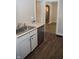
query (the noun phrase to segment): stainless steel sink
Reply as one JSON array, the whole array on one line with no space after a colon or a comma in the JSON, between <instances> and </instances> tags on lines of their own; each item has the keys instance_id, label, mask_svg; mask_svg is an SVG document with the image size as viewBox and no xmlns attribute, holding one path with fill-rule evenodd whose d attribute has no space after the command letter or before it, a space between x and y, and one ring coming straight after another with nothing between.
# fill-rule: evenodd
<instances>
[{"instance_id":1,"label":"stainless steel sink","mask_svg":"<svg viewBox=\"0 0 79 59\"><path fill-rule=\"evenodd\" d=\"M16 29L16 34L20 34L24 33L24 32L32 29L36 27L28 26L23 26L23 27Z\"/></svg>"}]
</instances>

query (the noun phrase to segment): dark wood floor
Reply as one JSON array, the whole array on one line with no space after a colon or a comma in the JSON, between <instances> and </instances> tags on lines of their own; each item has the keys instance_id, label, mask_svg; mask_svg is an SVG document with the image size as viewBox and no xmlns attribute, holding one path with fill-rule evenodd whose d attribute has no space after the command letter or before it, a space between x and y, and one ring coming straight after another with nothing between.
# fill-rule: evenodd
<instances>
[{"instance_id":1,"label":"dark wood floor","mask_svg":"<svg viewBox=\"0 0 79 59\"><path fill-rule=\"evenodd\" d=\"M45 29L43 29L47 32L56 33L56 23L50 23L52 24L47 24L45 25Z\"/></svg>"},{"instance_id":2,"label":"dark wood floor","mask_svg":"<svg viewBox=\"0 0 79 59\"><path fill-rule=\"evenodd\" d=\"M55 35L56 34L48 33L46 31L44 39L46 40L38 47L30 54L24 59L63 59L63 38Z\"/></svg>"}]
</instances>

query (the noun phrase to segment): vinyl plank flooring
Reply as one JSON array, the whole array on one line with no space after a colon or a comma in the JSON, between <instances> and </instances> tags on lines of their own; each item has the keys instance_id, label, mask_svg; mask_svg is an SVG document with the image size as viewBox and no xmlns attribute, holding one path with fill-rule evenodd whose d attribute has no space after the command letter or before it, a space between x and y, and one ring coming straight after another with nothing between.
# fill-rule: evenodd
<instances>
[{"instance_id":1,"label":"vinyl plank flooring","mask_svg":"<svg viewBox=\"0 0 79 59\"><path fill-rule=\"evenodd\" d=\"M45 24L45 31L52 33L56 33L56 23L53 23L49 24Z\"/></svg>"},{"instance_id":2,"label":"vinyl plank flooring","mask_svg":"<svg viewBox=\"0 0 79 59\"><path fill-rule=\"evenodd\" d=\"M56 36L55 34L49 33L46 32L45 35L44 39L46 40L38 47L30 54L26 57L24 58L27 59L63 59L63 38L61 37ZM46 35L46 33L47 33L47 34Z\"/></svg>"}]
</instances>

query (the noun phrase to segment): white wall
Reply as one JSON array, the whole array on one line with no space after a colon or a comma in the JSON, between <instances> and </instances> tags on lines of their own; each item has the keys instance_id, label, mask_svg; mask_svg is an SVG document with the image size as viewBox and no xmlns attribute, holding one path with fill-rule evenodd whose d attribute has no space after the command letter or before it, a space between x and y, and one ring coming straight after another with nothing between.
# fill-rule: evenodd
<instances>
[{"instance_id":1,"label":"white wall","mask_svg":"<svg viewBox=\"0 0 79 59\"><path fill-rule=\"evenodd\" d=\"M57 22L57 27L56 34L63 35L63 0L59 0L58 9L58 15L57 19L58 17Z\"/></svg>"},{"instance_id":2,"label":"white wall","mask_svg":"<svg viewBox=\"0 0 79 59\"><path fill-rule=\"evenodd\" d=\"M57 0L45 0L50 2L55 1L59 1Z\"/></svg>"},{"instance_id":3,"label":"white wall","mask_svg":"<svg viewBox=\"0 0 79 59\"><path fill-rule=\"evenodd\" d=\"M41 3L41 23L45 24L45 0L42 0Z\"/></svg>"},{"instance_id":4,"label":"white wall","mask_svg":"<svg viewBox=\"0 0 79 59\"><path fill-rule=\"evenodd\" d=\"M34 16L34 0L16 0L16 22L31 22L32 18L30 17Z\"/></svg>"},{"instance_id":5,"label":"white wall","mask_svg":"<svg viewBox=\"0 0 79 59\"><path fill-rule=\"evenodd\" d=\"M51 18L51 22L52 22L56 23L57 17L57 7L58 3L57 2L53 2L52 5L52 11Z\"/></svg>"},{"instance_id":6,"label":"white wall","mask_svg":"<svg viewBox=\"0 0 79 59\"><path fill-rule=\"evenodd\" d=\"M36 22L40 23L45 24L45 0L36 0Z\"/></svg>"},{"instance_id":7,"label":"white wall","mask_svg":"<svg viewBox=\"0 0 79 59\"><path fill-rule=\"evenodd\" d=\"M41 2L40 1L36 1L36 22L40 22L39 23L41 22Z\"/></svg>"},{"instance_id":8,"label":"white wall","mask_svg":"<svg viewBox=\"0 0 79 59\"><path fill-rule=\"evenodd\" d=\"M38 1L42 1L40 0L35 0Z\"/></svg>"}]
</instances>

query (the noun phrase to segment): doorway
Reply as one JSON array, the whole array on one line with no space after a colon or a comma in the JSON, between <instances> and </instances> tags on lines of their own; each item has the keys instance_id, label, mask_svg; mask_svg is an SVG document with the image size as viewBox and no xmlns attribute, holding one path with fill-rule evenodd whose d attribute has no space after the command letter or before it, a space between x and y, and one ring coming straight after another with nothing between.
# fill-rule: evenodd
<instances>
[{"instance_id":1,"label":"doorway","mask_svg":"<svg viewBox=\"0 0 79 59\"><path fill-rule=\"evenodd\" d=\"M45 9L46 7L46 24L50 23L49 22L50 10L50 6L48 5L46 5Z\"/></svg>"},{"instance_id":2,"label":"doorway","mask_svg":"<svg viewBox=\"0 0 79 59\"><path fill-rule=\"evenodd\" d=\"M47 1L45 7L45 13L46 11L45 18L46 18L45 21L45 31L51 33L56 33L56 28L57 16L57 10L58 6L57 8L58 4L56 0L56 2L51 2Z\"/></svg>"}]
</instances>

